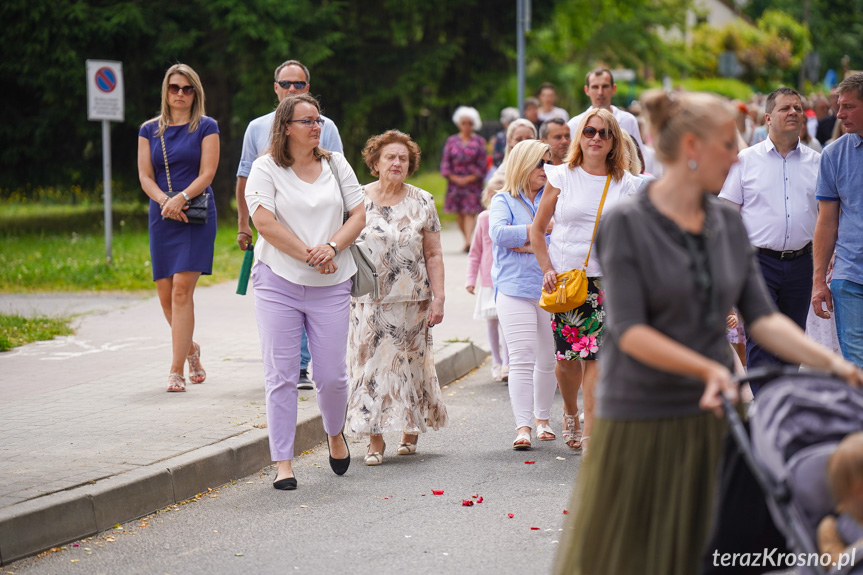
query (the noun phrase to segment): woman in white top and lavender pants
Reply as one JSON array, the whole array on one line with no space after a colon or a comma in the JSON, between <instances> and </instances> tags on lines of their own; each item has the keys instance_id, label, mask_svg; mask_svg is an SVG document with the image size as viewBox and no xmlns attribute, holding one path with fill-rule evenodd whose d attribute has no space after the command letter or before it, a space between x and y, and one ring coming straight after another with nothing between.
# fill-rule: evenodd
<instances>
[{"instance_id":1,"label":"woman in white top and lavender pants","mask_svg":"<svg viewBox=\"0 0 863 575\"><path fill-rule=\"evenodd\" d=\"M550 293L554 290L557 274L575 268L581 269L590 250L599 207L606 185L608 189L600 216L635 193L641 180L627 172L629 161L619 125L611 113L603 109L594 109L583 118L575 133L580 137L573 141L564 165L546 166L548 182L531 231L531 238L539 264L543 272L543 289ZM586 450L593 419L594 389L598 376L597 361L604 324L602 274L596 258L591 256L586 272L588 279L587 302L573 310L552 314L551 321L556 350L556 375L564 402L564 440L570 448ZM577 397L580 386L583 391L585 422L583 438L578 427ZM547 250L541 232L554 216L554 226Z\"/></svg>"},{"instance_id":2,"label":"woman in white top and lavender pants","mask_svg":"<svg viewBox=\"0 0 863 575\"><path fill-rule=\"evenodd\" d=\"M305 327L314 364L318 401L330 451L330 466L339 476L347 470L351 457L343 432L348 396L346 357L351 281L356 267L348 249L365 225L363 192L353 171L342 155L325 151L319 147L322 120L318 102L306 93L284 99L278 106L272 126L270 150L254 162L246 185L246 198L253 221L260 235L255 251L257 261L252 272L255 294L255 304L265 370L266 405L271 456L277 463L277 474L273 484L276 489L289 490L298 486L291 467L296 429L301 331ZM349 218L343 223L344 210L349 212Z\"/></svg>"}]
</instances>

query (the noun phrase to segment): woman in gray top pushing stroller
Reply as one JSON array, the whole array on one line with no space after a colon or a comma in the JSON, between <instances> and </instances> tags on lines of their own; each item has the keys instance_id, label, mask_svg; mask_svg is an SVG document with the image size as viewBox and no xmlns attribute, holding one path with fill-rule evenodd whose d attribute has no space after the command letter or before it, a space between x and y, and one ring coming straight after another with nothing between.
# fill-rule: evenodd
<instances>
[{"instance_id":1,"label":"woman in gray top pushing stroller","mask_svg":"<svg viewBox=\"0 0 863 575\"><path fill-rule=\"evenodd\" d=\"M659 92L641 97L649 116L658 154L668 170L629 203L620 204L603 216L595 244L605 277L606 323L597 396L597 414L590 455L580 470L556 562L555 573L570 575L692 575L698 572L711 521L716 476L726 425L710 412L723 412L723 396L736 396L737 387L731 378L732 352L725 339L725 314L736 305L750 326L753 338L780 357L839 375L858 386L863 376L856 367L806 338L798 326L774 310L740 217L710 195L719 191L737 154L734 112L723 99L705 94Z\"/></svg>"}]
</instances>

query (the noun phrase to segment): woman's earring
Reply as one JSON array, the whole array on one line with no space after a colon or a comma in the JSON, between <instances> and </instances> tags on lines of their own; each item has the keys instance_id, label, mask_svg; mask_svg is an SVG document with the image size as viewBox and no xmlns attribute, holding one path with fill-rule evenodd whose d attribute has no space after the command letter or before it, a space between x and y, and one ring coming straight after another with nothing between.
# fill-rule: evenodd
<instances>
[{"instance_id":1,"label":"woman's earring","mask_svg":"<svg viewBox=\"0 0 863 575\"><path fill-rule=\"evenodd\" d=\"M694 160L689 160L688 162L688 166L691 171L697 171L698 167L698 163Z\"/></svg>"}]
</instances>

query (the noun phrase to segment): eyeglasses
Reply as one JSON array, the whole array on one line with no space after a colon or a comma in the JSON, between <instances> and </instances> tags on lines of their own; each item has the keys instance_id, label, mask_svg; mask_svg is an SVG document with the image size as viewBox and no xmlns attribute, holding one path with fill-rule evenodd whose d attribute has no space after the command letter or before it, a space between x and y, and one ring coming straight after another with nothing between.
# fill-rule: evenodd
<instances>
[{"instance_id":1,"label":"eyeglasses","mask_svg":"<svg viewBox=\"0 0 863 575\"><path fill-rule=\"evenodd\" d=\"M554 163L550 160L541 159L536 166L537 169L543 169L545 165L552 164Z\"/></svg>"},{"instance_id":2,"label":"eyeglasses","mask_svg":"<svg viewBox=\"0 0 863 575\"><path fill-rule=\"evenodd\" d=\"M312 127L315 123L320 127L324 126L325 120L322 118L315 119L311 119L291 120L285 123L301 123L305 127Z\"/></svg>"},{"instance_id":3,"label":"eyeglasses","mask_svg":"<svg viewBox=\"0 0 863 575\"><path fill-rule=\"evenodd\" d=\"M610 130L606 128L598 130L595 128L590 126L586 126L582 131L583 136L589 139L593 139L598 132L601 140L606 140L611 139L613 135Z\"/></svg>"},{"instance_id":4,"label":"eyeglasses","mask_svg":"<svg viewBox=\"0 0 863 575\"><path fill-rule=\"evenodd\" d=\"M305 88L309 83L305 81L293 81L282 80L276 82L280 87L284 89L289 89L292 85L295 89L300 90Z\"/></svg>"},{"instance_id":5,"label":"eyeglasses","mask_svg":"<svg viewBox=\"0 0 863 575\"><path fill-rule=\"evenodd\" d=\"M181 90L185 96L192 96L195 92L195 88L191 85L181 86L174 84L168 84L168 92L173 95L177 95Z\"/></svg>"}]
</instances>

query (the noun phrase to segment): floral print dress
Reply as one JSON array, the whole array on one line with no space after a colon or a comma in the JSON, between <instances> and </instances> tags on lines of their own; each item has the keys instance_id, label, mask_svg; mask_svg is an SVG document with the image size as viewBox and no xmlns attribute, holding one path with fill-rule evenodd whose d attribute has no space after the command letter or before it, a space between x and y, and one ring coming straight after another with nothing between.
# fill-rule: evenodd
<instances>
[{"instance_id":1,"label":"floral print dress","mask_svg":"<svg viewBox=\"0 0 863 575\"><path fill-rule=\"evenodd\" d=\"M443 150L441 164L441 174L446 178L451 175L477 175L479 178L463 186L448 182L444 206L446 213L452 213L478 214L484 210L481 201L483 182L487 169L487 160L486 141L475 133L468 142L463 143L459 134L455 134L446 140Z\"/></svg>"},{"instance_id":2,"label":"floral print dress","mask_svg":"<svg viewBox=\"0 0 863 575\"><path fill-rule=\"evenodd\" d=\"M395 206L379 206L366 197L366 226L359 237L371 248L380 279L381 300L372 300L369 295L354 299L351 304L348 353L348 373L351 387L346 427L355 437L401 430L413 434L445 426L448 419L434 364L432 336L426 321L432 296L423 249L424 232L440 232L441 227L432 194L405 183L408 188L405 198Z\"/></svg>"}]
</instances>

